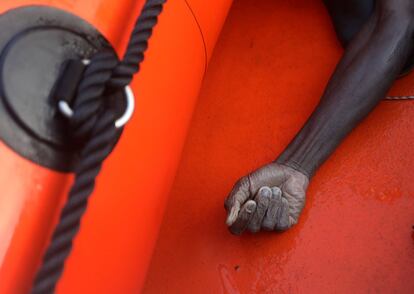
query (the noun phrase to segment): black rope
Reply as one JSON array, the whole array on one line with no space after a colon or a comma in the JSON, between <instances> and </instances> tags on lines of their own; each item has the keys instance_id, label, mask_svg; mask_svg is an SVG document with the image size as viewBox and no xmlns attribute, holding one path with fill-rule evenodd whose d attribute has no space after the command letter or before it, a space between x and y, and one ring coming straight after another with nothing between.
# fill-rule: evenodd
<instances>
[{"instance_id":1,"label":"black rope","mask_svg":"<svg viewBox=\"0 0 414 294\"><path fill-rule=\"evenodd\" d=\"M84 74L80 84L74 106L74 115L70 122L73 139L77 142L83 142L79 162L75 170L75 180L69 194L68 199L61 212L59 221L54 231L49 245L43 258L41 266L37 273L31 294L43 294L54 293L56 285L63 272L65 261L71 252L73 241L79 230L81 220L87 208L88 200L95 187L95 180L101 169L103 162L111 152L119 131L115 127L115 113L108 100L114 92L123 91L125 86L129 85L133 77L140 69L140 64L144 58L144 53L148 46L148 41L166 0L147 0L135 25L124 57L121 61L112 53L108 51L98 52L92 59Z\"/></svg>"}]
</instances>

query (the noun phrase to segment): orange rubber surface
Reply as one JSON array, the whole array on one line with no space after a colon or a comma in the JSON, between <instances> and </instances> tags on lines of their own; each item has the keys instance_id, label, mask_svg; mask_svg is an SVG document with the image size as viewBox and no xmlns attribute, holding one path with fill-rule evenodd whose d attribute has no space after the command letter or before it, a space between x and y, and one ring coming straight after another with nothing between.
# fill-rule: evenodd
<instances>
[{"instance_id":1,"label":"orange rubber surface","mask_svg":"<svg viewBox=\"0 0 414 294\"><path fill-rule=\"evenodd\" d=\"M238 237L230 235L225 226L225 214L223 200L236 180L253 169L274 159L299 129L314 108L342 52L322 1L300 0L291 1L279 0L236 0L233 5L210 64L184 151L184 155L176 178L145 287L145 294L173 293L414 293L414 287L414 177L414 149L412 145L414 134L414 102L382 102L372 114L349 136L313 179L309 189L306 207L297 226L284 234L268 233ZM414 73L396 83L393 94L414 94Z\"/></svg>"},{"instance_id":2,"label":"orange rubber surface","mask_svg":"<svg viewBox=\"0 0 414 294\"><path fill-rule=\"evenodd\" d=\"M98 178L96 190L93 195L71 254L67 261L63 276L57 288L57 293L138 293L143 285L163 214L166 201L176 172L185 138L205 70L207 60L205 42L193 12L186 0L172 0L167 3L152 36L142 69L132 85L137 101L137 107L134 117L127 127L116 149L104 164L103 170ZM0 294L27 294L41 257L70 183L69 177L40 167L20 157L0 142L0 186L3 190L0 194ZM38 4L61 8L76 14L93 24L109 39L120 53L125 47L133 24L143 4L144 0L3 0L0 4L0 13L19 6ZM209 9L202 9L202 2L197 2L197 17L204 19L203 34L208 37L211 48L223 23L231 0L223 0L216 3L203 3ZM215 9L223 18L210 18Z\"/></svg>"}]
</instances>

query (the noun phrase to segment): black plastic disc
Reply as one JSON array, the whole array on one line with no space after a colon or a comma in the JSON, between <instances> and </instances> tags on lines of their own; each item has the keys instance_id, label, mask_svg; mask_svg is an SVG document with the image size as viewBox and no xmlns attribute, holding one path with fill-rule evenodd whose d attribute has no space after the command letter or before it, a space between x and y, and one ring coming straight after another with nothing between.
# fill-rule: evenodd
<instances>
[{"instance_id":1,"label":"black plastic disc","mask_svg":"<svg viewBox=\"0 0 414 294\"><path fill-rule=\"evenodd\" d=\"M22 156L40 165L56 170L65 172L70 171L73 164L76 146L72 146L67 136L67 124L57 111L56 102L51 96L53 88L59 76L62 65L68 59L83 59L91 57L96 51L105 48L111 48L108 42L94 27L78 17L61 10L40 6L30 6L8 11L0 16L0 139L6 144Z\"/></svg>"}]
</instances>

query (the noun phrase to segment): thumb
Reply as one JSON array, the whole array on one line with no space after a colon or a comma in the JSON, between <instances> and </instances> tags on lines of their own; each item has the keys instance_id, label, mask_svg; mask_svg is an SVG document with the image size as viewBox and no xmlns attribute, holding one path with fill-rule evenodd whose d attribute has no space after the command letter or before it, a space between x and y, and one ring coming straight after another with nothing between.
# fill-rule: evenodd
<instances>
[{"instance_id":1,"label":"thumb","mask_svg":"<svg viewBox=\"0 0 414 294\"><path fill-rule=\"evenodd\" d=\"M236 183L232 190L226 199L225 203L225 207L227 211L227 216L226 225L231 226L236 220L240 211L241 207L250 197L249 187L249 183L248 178L244 177Z\"/></svg>"},{"instance_id":2,"label":"thumb","mask_svg":"<svg viewBox=\"0 0 414 294\"><path fill-rule=\"evenodd\" d=\"M241 203L237 201L236 201L232 207L228 210L228 213L226 221L227 226L231 226L236 220L240 211L241 205Z\"/></svg>"}]
</instances>

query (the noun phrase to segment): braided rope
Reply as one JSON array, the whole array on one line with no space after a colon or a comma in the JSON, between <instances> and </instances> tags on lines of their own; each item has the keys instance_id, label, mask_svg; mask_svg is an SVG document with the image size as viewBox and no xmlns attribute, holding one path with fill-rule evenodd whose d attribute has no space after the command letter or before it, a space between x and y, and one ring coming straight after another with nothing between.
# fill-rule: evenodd
<instances>
[{"instance_id":1,"label":"braided rope","mask_svg":"<svg viewBox=\"0 0 414 294\"><path fill-rule=\"evenodd\" d=\"M75 170L75 181L70 191L68 199L61 212L59 221L54 231L49 245L43 258L42 264L36 276L31 294L45 294L54 293L57 283L63 272L65 261L71 251L74 239L79 231L81 220L87 208L88 200L95 187L95 180L101 169L103 162L111 152L118 133L114 125L116 118L114 113L108 104L108 95L118 91L123 91L124 87L130 83L133 77L140 69L140 64L144 58L144 53L148 46L148 41L166 0L147 0L134 28L123 60L119 62L118 58L110 52L104 51L98 53L92 58L80 84L74 108L74 115L70 123L74 139L82 144L79 163Z\"/></svg>"},{"instance_id":2,"label":"braided rope","mask_svg":"<svg viewBox=\"0 0 414 294\"><path fill-rule=\"evenodd\" d=\"M144 58L144 53L148 46L148 41L152 34L153 27L156 25L158 16L161 12L164 4L167 0L147 0L140 15L137 20L132 33L124 56L119 65L114 69L113 76L109 84L111 87L118 88L123 88L131 83L133 75L140 70L140 65Z\"/></svg>"}]
</instances>

